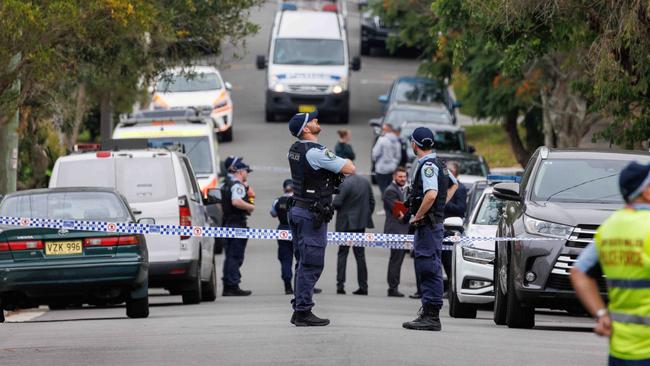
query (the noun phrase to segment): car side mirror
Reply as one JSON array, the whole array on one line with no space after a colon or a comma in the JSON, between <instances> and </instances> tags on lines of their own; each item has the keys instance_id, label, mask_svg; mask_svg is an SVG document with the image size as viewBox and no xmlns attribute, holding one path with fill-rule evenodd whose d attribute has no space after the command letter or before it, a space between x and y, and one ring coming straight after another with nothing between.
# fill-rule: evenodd
<instances>
[{"instance_id":1,"label":"car side mirror","mask_svg":"<svg viewBox=\"0 0 650 366\"><path fill-rule=\"evenodd\" d=\"M361 58L358 56L356 56L352 58L351 63L351 67L352 71L359 71L361 68Z\"/></svg>"},{"instance_id":2,"label":"car side mirror","mask_svg":"<svg viewBox=\"0 0 650 366\"><path fill-rule=\"evenodd\" d=\"M262 55L258 55L256 59L256 63L257 69L262 70L266 68L267 66L267 60L266 56Z\"/></svg>"},{"instance_id":3,"label":"car side mirror","mask_svg":"<svg viewBox=\"0 0 650 366\"><path fill-rule=\"evenodd\" d=\"M500 183L496 184L493 188L493 195L497 198L502 200L511 201L521 201L520 192L520 187L519 183L506 182L508 183Z\"/></svg>"},{"instance_id":4,"label":"car side mirror","mask_svg":"<svg viewBox=\"0 0 650 366\"><path fill-rule=\"evenodd\" d=\"M472 145L468 145L468 152L472 154L474 154L476 152L476 148Z\"/></svg>"},{"instance_id":5,"label":"car side mirror","mask_svg":"<svg viewBox=\"0 0 650 366\"><path fill-rule=\"evenodd\" d=\"M378 99L379 103L383 104L387 104L388 102L388 95L382 95L378 97Z\"/></svg>"},{"instance_id":6,"label":"car side mirror","mask_svg":"<svg viewBox=\"0 0 650 366\"><path fill-rule=\"evenodd\" d=\"M139 219L138 218L137 223L140 224L151 225L155 225L155 220L154 218L144 217Z\"/></svg>"},{"instance_id":7,"label":"car side mirror","mask_svg":"<svg viewBox=\"0 0 650 366\"><path fill-rule=\"evenodd\" d=\"M226 90L230 91L231 89L232 91L232 84L230 82L226 82L224 83Z\"/></svg>"},{"instance_id":8,"label":"car side mirror","mask_svg":"<svg viewBox=\"0 0 650 366\"><path fill-rule=\"evenodd\" d=\"M207 193L207 196L204 201L206 205L216 204L221 202L222 197L221 195L221 191L218 189L212 188L214 189L209 189Z\"/></svg>"},{"instance_id":9,"label":"car side mirror","mask_svg":"<svg viewBox=\"0 0 650 366\"><path fill-rule=\"evenodd\" d=\"M374 118L369 120L369 126L370 126L374 128L381 128L382 126L382 119L380 118Z\"/></svg>"},{"instance_id":10,"label":"car side mirror","mask_svg":"<svg viewBox=\"0 0 650 366\"><path fill-rule=\"evenodd\" d=\"M443 224L446 229L456 228L456 229L464 227L463 226L463 219L460 217L449 217L444 220Z\"/></svg>"}]
</instances>

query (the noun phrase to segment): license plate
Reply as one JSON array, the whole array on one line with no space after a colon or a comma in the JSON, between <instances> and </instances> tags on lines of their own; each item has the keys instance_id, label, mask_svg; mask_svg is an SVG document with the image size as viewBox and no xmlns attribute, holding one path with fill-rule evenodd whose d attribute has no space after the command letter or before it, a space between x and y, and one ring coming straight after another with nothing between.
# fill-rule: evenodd
<instances>
[{"instance_id":1,"label":"license plate","mask_svg":"<svg viewBox=\"0 0 650 366\"><path fill-rule=\"evenodd\" d=\"M314 105L299 105L298 109L299 111L299 113L310 113L316 111L316 106Z\"/></svg>"},{"instance_id":2,"label":"license plate","mask_svg":"<svg viewBox=\"0 0 650 366\"><path fill-rule=\"evenodd\" d=\"M69 255L82 254L82 241L59 241L57 242L45 242L45 255Z\"/></svg>"}]
</instances>

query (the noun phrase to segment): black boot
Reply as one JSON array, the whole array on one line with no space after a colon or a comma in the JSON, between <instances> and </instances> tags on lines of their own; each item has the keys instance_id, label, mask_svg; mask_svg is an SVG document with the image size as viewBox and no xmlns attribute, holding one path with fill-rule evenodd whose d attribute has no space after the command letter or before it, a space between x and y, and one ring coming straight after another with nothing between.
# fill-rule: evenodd
<instances>
[{"instance_id":1,"label":"black boot","mask_svg":"<svg viewBox=\"0 0 650 366\"><path fill-rule=\"evenodd\" d=\"M404 297L405 295L397 290L398 289L389 289L387 293L387 296L390 297Z\"/></svg>"},{"instance_id":2,"label":"black boot","mask_svg":"<svg viewBox=\"0 0 650 366\"><path fill-rule=\"evenodd\" d=\"M237 286L227 286L223 288L222 296L248 296L252 294L252 291L248 290L243 290Z\"/></svg>"},{"instance_id":3,"label":"black boot","mask_svg":"<svg viewBox=\"0 0 650 366\"><path fill-rule=\"evenodd\" d=\"M292 288L291 281L285 281L284 284L285 290L285 294L289 295L294 294L294 292Z\"/></svg>"},{"instance_id":4,"label":"black boot","mask_svg":"<svg viewBox=\"0 0 650 366\"><path fill-rule=\"evenodd\" d=\"M435 307L431 304L425 304L420 310L417 318L411 322L407 322L403 323L403 327L407 329L418 330L437 331L441 331L441 324L439 316L439 308Z\"/></svg>"},{"instance_id":5,"label":"black boot","mask_svg":"<svg viewBox=\"0 0 650 366\"><path fill-rule=\"evenodd\" d=\"M295 311L292 320L294 320L293 324L298 327L305 326L325 326L330 323L329 319L320 318L313 314L310 309L306 311Z\"/></svg>"}]
</instances>

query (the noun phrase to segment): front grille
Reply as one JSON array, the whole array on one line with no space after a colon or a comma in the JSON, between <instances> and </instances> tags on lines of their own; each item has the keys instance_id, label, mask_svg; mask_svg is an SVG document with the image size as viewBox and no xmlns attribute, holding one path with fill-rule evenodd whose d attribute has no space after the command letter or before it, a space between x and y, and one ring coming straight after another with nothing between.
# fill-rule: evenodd
<instances>
[{"instance_id":1,"label":"front grille","mask_svg":"<svg viewBox=\"0 0 650 366\"><path fill-rule=\"evenodd\" d=\"M546 283L546 287L560 290L573 291L573 288L569 278L570 271L576 261L578 256L573 254L564 254L559 256ZM601 292L606 292L606 283L605 278L601 276L598 280L598 287Z\"/></svg>"},{"instance_id":2,"label":"front grille","mask_svg":"<svg viewBox=\"0 0 650 366\"><path fill-rule=\"evenodd\" d=\"M325 85L288 85L288 88L290 92L309 94L323 94L328 92L329 88L329 86Z\"/></svg>"},{"instance_id":3,"label":"front grille","mask_svg":"<svg viewBox=\"0 0 650 366\"><path fill-rule=\"evenodd\" d=\"M583 248L592 243L597 229L598 229L598 225L578 225L573 231L566 244L567 247Z\"/></svg>"},{"instance_id":4,"label":"front grille","mask_svg":"<svg viewBox=\"0 0 650 366\"><path fill-rule=\"evenodd\" d=\"M313 97L309 98L309 97L305 98L301 97L292 97L291 99L293 104L300 105L319 105L323 103L324 102L324 98L320 97Z\"/></svg>"}]
</instances>

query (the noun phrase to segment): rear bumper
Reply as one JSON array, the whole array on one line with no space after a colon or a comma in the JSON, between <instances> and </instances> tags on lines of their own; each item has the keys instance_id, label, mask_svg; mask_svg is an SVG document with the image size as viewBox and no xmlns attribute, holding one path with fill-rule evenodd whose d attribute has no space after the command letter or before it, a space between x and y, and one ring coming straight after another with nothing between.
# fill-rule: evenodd
<instances>
[{"instance_id":1,"label":"rear bumper","mask_svg":"<svg viewBox=\"0 0 650 366\"><path fill-rule=\"evenodd\" d=\"M197 271L199 264L198 260L183 260L185 261L162 262L154 262L150 263L149 274L149 287L155 287L172 288L185 285L190 282L196 279Z\"/></svg>"},{"instance_id":2,"label":"rear bumper","mask_svg":"<svg viewBox=\"0 0 650 366\"><path fill-rule=\"evenodd\" d=\"M268 112L280 114L292 115L299 112L299 105L308 105L315 106L320 115L334 116L349 111L349 92L345 91L339 94L310 95L289 93L279 93L271 90L267 90L266 95L266 108Z\"/></svg>"}]
</instances>

